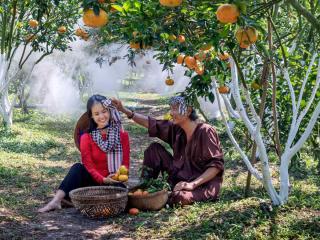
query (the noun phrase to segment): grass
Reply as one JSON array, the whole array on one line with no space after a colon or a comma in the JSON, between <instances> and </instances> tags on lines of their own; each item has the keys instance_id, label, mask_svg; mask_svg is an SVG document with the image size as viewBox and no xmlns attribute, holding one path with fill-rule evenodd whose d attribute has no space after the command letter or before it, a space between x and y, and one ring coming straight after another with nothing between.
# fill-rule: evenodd
<instances>
[{"instance_id":1,"label":"grass","mask_svg":"<svg viewBox=\"0 0 320 240\"><path fill-rule=\"evenodd\" d=\"M135 217L125 214L100 222L88 221L82 227L82 232L74 234L72 239L77 239L80 235L85 233L90 224L102 226L113 226L111 235L99 235L97 228L95 234L101 238L119 238L118 232L122 232L123 236L135 239L320 239L320 179L314 170L315 165L312 158L308 157L302 176L298 174L292 174L292 189L288 204L283 206L270 208L270 201L262 186L257 180L253 179L251 196L245 199L243 194L246 178L246 172L241 160L225 139L221 138L224 149L228 149L230 154L226 154L226 168L223 186L219 202L212 202L198 203L191 206L163 209L158 212L143 212ZM10 131L0 127L0 239L18 239L25 226L38 234L44 234L46 230L34 210L44 203L57 187L72 164L80 160L80 156L74 145L72 136L75 120L67 117L59 117L47 115L37 111L33 111L28 115L22 115L17 109L15 113L14 126ZM125 127L129 132L131 140L132 157L137 165L141 164L144 150L153 139L147 138L147 131L143 128L125 121ZM143 107L140 112L147 113L151 112L158 116L167 111L164 106L166 99L153 94L126 94L120 96ZM70 225L70 219L59 218L63 225ZM219 125L217 128L223 137L223 130ZM62 227L58 231L68 231ZM31 239L36 238L41 235L34 235ZM24 233L28 236L29 230Z\"/></svg>"}]
</instances>

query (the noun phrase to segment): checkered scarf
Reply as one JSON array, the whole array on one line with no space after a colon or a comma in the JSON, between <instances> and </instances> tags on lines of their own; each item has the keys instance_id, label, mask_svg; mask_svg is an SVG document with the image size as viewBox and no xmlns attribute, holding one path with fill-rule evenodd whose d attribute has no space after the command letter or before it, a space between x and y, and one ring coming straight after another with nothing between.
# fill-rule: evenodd
<instances>
[{"instance_id":1,"label":"checkered scarf","mask_svg":"<svg viewBox=\"0 0 320 240\"><path fill-rule=\"evenodd\" d=\"M177 105L178 103L179 107L179 114L184 115L187 113L187 103L184 97L180 96L175 96L170 99L169 104L170 106Z\"/></svg>"},{"instance_id":2,"label":"checkered scarf","mask_svg":"<svg viewBox=\"0 0 320 240\"><path fill-rule=\"evenodd\" d=\"M122 128L121 120L120 115L117 109L111 104L111 99L107 99L102 101L102 105L110 111L110 124L106 127L107 135L107 139L103 140L100 129L93 130L91 134L93 140L99 147L102 151L106 152L107 158L107 166L110 174L114 173L118 170L122 163L123 159L123 154L122 145L120 139L120 132Z\"/></svg>"}]
</instances>

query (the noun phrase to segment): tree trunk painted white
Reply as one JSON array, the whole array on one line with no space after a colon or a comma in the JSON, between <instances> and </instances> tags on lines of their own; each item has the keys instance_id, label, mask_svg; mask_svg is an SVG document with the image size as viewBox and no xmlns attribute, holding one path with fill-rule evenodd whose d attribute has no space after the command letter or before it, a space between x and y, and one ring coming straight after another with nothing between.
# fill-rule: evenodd
<instances>
[{"instance_id":1,"label":"tree trunk painted white","mask_svg":"<svg viewBox=\"0 0 320 240\"><path fill-rule=\"evenodd\" d=\"M235 102L237 112L232 108L227 97L226 96L222 96L230 116L234 116L238 117L242 120L256 144L259 152L262 163L262 176L256 168L251 163L248 157L240 147L230 130L223 112L222 113L222 118L229 136L233 144L241 156L252 175L262 182L274 205L282 205L288 201L289 189L289 175L288 170L291 159L301 148L311 133L314 126L315 125L320 114L320 102L318 102L313 112L305 130L298 141L292 146L294 140L298 132L300 124L313 103L316 94L320 84L320 58L318 63L316 83L306 106L299 115L300 102L301 102L306 82L307 81L315 59L318 54L315 54L311 60L310 65L302 85L297 104L293 87L290 81L288 70L284 69L283 73L289 87L292 105L293 117L290 130L284 151L281 156L280 175L280 192L278 193L275 188L271 178L268 154L266 150L266 145L260 130L261 126L261 121L255 110L249 93L243 86L239 85L238 78L238 70L232 58L230 59L231 69L232 87L231 92ZM213 87L218 95L216 79L212 76ZM253 119L249 118L247 113L248 109L252 113ZM245 99L248 108L245 108L242 99ZM221 105L219 98L217 98L219 107L220 109ZM245 97L241 98L241 93Z\"/></svg>"},{"instance_id":2,"label":"tree trunk painted white","mask_svg":"<svg viewBox=\"0 0 320 240\"><path fill-rule=\"evenodd\" d=\"M17 99L17 94L14 98L10 103L9 96L9 87L11 82L15 81L22 69L18 69L16 73L11 76L9 76L10 72L9 73L10 69L8 69L9 63L6 59L5 55L1 55L0 58L0 114L6 126L6 127L10 128L12 126L13 122L13 108L15 104ZM18 91L22 91L21 90L29 80L30 78L35 65L35 63L33 63L26 76L23 80L18 87Z\"/></svg>"}]
</instances>

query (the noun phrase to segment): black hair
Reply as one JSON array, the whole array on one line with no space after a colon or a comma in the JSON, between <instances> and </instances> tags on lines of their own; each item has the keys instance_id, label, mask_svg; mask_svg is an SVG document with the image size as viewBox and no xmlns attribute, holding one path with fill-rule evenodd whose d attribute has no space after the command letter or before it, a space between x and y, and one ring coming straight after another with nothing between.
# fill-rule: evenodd
<instances>
[{"instance_id":1,"label":"black hair","mask_svg":"<svg viewBox=\"0 0 320 240\"><path fill-rule=\"evenodd\" d=\"M101 95L100 95L97 94L90 97L87 102L87 111L89 119L89 130L88 128L89 133L97 129L97 125L95 121L93 120L92 115L92 109L93 105L97 104L98 103L102 103L103 100L106 100L106 97Z\"/></svg>"},{"instance_id":2,"label":"black hair","mask_svg":"<svg viewBox=\"0 0 320 240\"><path fill-rule=\"evenodd\" d=\"M198 116L195 109L192 107L192 110L189 116L188 116L191 121L196 121L198 118Z\"/></svg>"}]
</instances>

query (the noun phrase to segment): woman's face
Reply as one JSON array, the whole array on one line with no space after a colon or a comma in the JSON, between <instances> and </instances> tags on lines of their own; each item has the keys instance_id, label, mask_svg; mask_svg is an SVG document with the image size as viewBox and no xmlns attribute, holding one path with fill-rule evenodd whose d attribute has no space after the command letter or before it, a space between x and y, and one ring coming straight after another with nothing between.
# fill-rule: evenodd
<instances>
[{"instance_id":1,"label":"woman's face","mask_svg":"<svg viewBox=\"0 0 320 240\"><path fill-rule=\"evenodd\" d=\"M110 118L110 114L109 110L103 107L101 103L96 103L92 106L91 110L92 114L93 121L94 120L97 125L97 128L104 128L109 122Z\"/></svg>"}]
</instances>

